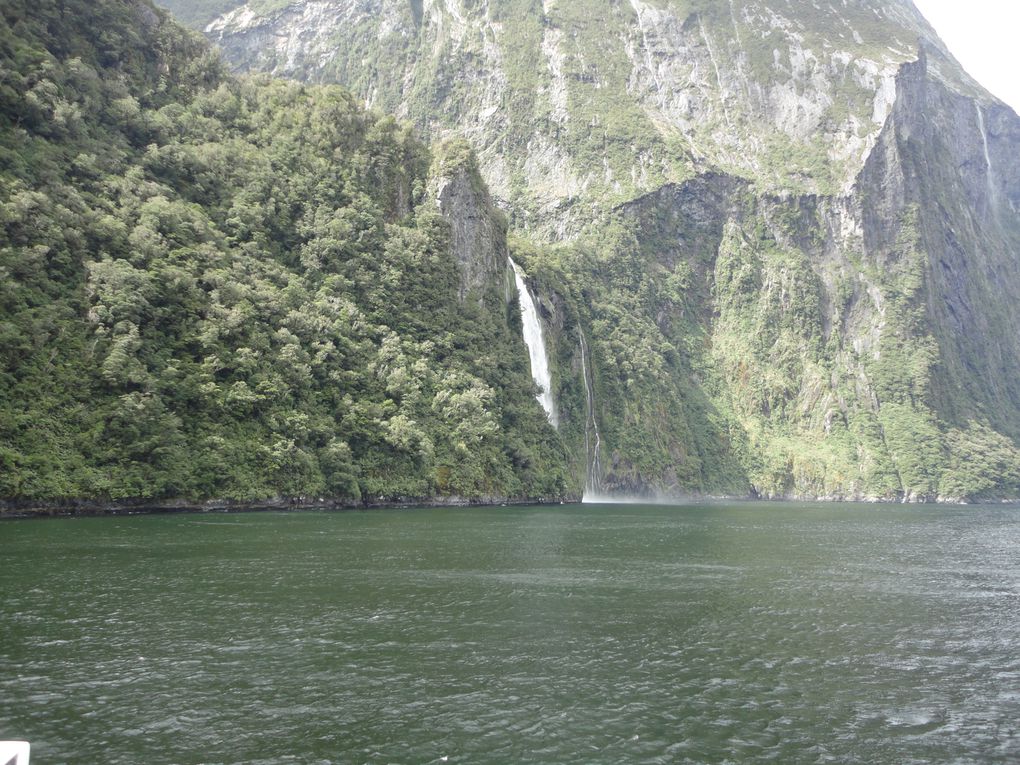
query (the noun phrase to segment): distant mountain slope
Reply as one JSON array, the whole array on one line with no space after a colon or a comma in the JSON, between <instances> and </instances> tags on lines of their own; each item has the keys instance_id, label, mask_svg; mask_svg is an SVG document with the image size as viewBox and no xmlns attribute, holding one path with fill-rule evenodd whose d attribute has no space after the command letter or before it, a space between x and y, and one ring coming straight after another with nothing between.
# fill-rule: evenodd
<instances>
[{"instance_id":1,"label":"distant mountain slope","mask_svg":"<svg viewBox=\"0 0 1020 765\"><path fill-rule=\"evenodd\" d=\"M572 230L590 214L590 201L619 202L712 166L750 179L762 188L828 192L847 188L862 167L894 100L897 67L915 58L919 39L927 43L932 70L959 91L978 93L907 0L836 3L701 0L607 3L594 0L413 3L402 0L312 0L285 4L272 11L257 3L240 6L210 23L206 31L237 67L305 79L343 82L375 107L411 119L429 134L455 132L468 136L481 155L484 177L523 225Z\"/></svg>"},{"instance_id":2,"label":"distant mountain slope","mask_svg":"<svg viewBox=\"0 0 1020 765\"><path fill-rule=\"evenodd\" d=\"M429 136L465 136L480 153L482 172L519 233L543 245L518 244L519 256L536 278L555 347L564 436L587 454L594 483L607 490L674 494L747 489L765 496L900 498L1015 496L1020 482L1020 361L1020 328L1014 308L1020 292L1020 120L966 76L909 0L853 2L695 0L412 2L393 0L310 0L270 9L240 5L205 28L234 66L320 81L342 81L370 103L410 118ZM595 425L602 454L591 453Z\"/></svg>"}]
</instances>

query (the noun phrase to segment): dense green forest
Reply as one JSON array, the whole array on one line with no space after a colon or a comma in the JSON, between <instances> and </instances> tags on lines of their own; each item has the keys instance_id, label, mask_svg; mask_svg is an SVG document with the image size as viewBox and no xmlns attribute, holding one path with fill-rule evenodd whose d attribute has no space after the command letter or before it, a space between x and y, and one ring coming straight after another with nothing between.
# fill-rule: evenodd
<instances>
[{"instance_id":1,"label":"dense green forest","mask_svg":"<svg viewBox=\"0 0 1020 765\"><path fill-rule=\"evenodd\" d=\"M458 144L431 152L394 119L363 110L344 89L229 75L204 42L146 3L114 0L13 0L0 7L0 497L14 500L220 498L253 501L276 497L333 498L347 502L440 496L534 498L563 496L570 490L564 448L534 398L516 300L497 281L460 300L450 225L429 195L439 177L467 177L480 186L471 154Z\"/></svg>"}]
</instances>

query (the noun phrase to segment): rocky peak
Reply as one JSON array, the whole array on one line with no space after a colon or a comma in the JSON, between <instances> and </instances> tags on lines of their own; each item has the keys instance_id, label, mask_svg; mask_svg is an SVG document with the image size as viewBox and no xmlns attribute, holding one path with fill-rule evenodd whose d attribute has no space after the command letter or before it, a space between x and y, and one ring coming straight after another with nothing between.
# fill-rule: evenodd
<instances>
[{"instance_id":1,"label":"rocky peak","mask_svg":"<svg viewBox=\"0 0 1020 765\"><path fill-rule=\"evenodd\" d=\"M343 81L371 105L410 119L432 137L463 136L478 150L483 177L517 224L559 239L576 231L595 206L603 209L711 167L748 179L765 191L846 193L865 163L895 102L898 68L918 58L919 45L927 47L931 74L959 93L990 99L965 75L909 0L838 3L712 0L628 1L604 6L589 0L535 4L507 0L467 3L462 0L427 1L419 5L399 0L306 0L261 13L255 4L243 5L214 20L205 30L237 67L308 79Z\"/></svg>"},{"instance_id":2,"label":"rocky peak","mask_svg":"<svg viewBox=\"0 0 1020 765\"><path fill-rule=\"evenodd\" d=\"M459 299L463 301L472 297L481 303L488 291L505 283L508 278L508 253L506 241L507 230L505 217L494 206L479 173L475 157L464 141L453 141L440 147L434 163L430 183L429 192L443 218L448 222L451 232L451 246L459 271Z\"/></svg>"}]
</instances>

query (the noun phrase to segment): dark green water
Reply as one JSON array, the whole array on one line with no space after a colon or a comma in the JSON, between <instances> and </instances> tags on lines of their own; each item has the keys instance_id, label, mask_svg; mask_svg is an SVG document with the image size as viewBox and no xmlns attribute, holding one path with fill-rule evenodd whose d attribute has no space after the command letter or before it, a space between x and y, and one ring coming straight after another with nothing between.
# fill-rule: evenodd
<instances>
[{"instance_id":1,"label":"dark green water","mask_svg":"<svg viewBox=\"0 0 1020 765\"><path fill-rule=\"evenodd\" d=\"M991 763L1020 762L1020 510L1005 509L762 505L726 506L593 506L40 520L0 524L0 738L26 738L33 743L33 763L430 763L520 763L732 762Z\"/></svg>"}]
</instances>

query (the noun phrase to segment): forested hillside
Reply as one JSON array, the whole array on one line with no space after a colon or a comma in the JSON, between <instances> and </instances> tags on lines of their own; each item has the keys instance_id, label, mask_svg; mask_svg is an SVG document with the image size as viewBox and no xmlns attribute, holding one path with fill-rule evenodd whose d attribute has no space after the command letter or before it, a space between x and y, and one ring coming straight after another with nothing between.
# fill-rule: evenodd
<instances>
[{"instance_id":1,"label":"forested hillside","mask_svg":"<svg viewBox=\"0 0 1020 765\"><path fill-rule=\"evenodd\" d=\"M488 201L469 150L457 142L430 152L403 124L362 108L340 87L231 76L202 40L141 0L10 0L0 10L0 498L17 501L228 499L252 502L283 497L351 502L434 497L559 498L570 491L565 450L533 396L516 299L505 290L505 223ZM453 188L483 226L489 264L467 282L464 275L477 251L457 252L457 238L435 197Z\"/></svg>"},{"instance_id":2,"label":"forested hillside","mask_svg":"<svg viewBox=\"0 0 1020 765\"><path fill-rule=\"evenodd\" d=\"M1020 213L1020 118L967 75L910 0L747 0L566 1L480 0L420 4L396 0L295 0L290 3L165 0L206 31L235 69L348 85L357 96L412 120L425 136L461 135L476 148L482 173L522 239L517 258L533 277L550 337L562 435L572 451L587 453L589 488L620 494L750 493L770 497L941 500L1016 497L1020 489Z\"/></svg>"}]
</instances>

